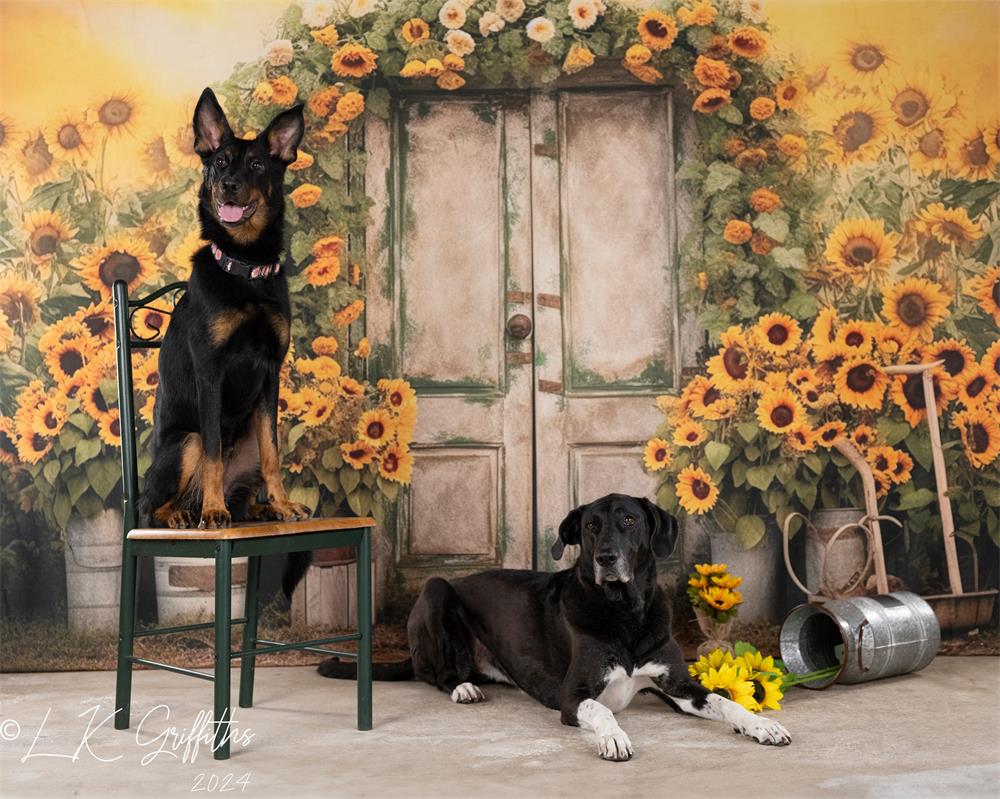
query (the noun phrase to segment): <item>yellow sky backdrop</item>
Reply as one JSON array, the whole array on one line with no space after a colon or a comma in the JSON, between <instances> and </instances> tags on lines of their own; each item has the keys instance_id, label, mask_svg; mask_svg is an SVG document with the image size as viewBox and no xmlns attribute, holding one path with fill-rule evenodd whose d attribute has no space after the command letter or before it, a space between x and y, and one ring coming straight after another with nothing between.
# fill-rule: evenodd
<instances>
[{"instance_id":1,"label":"yellow sky backdrop","mask_svg":"<svg viewBox=\"0 0 1000 799\"><path fill-rule=\"evenodd\" d=\"M227 76L235 63L257 57L271 33L273 22L287 3L283 0L242 0L235 2L100 0L0 0L0 116L10 119L22 134L53 121L58 114L96 108L107 97L124 92L139 110L126 140L116 144L118 164L127 164L130 152L157 133L175 129L186 117L202 87ZM962 94L961 105L986 119L1000 114L1000 3L995 0L939 0L935 2L811 0L766 0L765 9L778 30L777 43L811 67L839 60L850 42L880 43L902 70L922 67L941 72Z\"/></svg>"}]
</instances>

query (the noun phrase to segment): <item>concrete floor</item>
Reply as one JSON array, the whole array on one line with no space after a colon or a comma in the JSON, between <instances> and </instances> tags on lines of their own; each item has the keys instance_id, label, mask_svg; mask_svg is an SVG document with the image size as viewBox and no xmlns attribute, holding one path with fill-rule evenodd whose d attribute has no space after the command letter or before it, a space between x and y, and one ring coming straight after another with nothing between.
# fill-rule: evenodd
<instances>
[{"instance_id":1,"label":"concrete floor","mask_svg":"<svg viewBox=\"0 0 1000 799\"><path fill-rule=\"evenodd\" d=\"M905 799L1000 796L1000 658L940 658L921 673L855 687L836 686L819 693L794 688L774 716L790 730L794 742L787 748L765 747L733 734L722 724L676 715L654 698L640 697L617 718L637 749L632 761L618 764L599 760L589 735L559 724L558 716L511 688L490 685L486 704L459 706L422 683L376 683L374 731L363 733L354 730L354 683L322 679L309 667L259 669L256 708L236 711L236 728L252 731L254 739L226 762L215 762L206 746L183 762L183 745L173 754L164 744L164 731L191 729L200 711L210 710L211 685L162 672L136 672L131 731L114 731L110 722L99 726L113 708L114 675L107 672L0 674L0 794L4 797L173 797L199 792L252 796L353 797L735 796ZM169 706L169 722L162 711L152 712L137 743L136 724L160 702Z\"/></svg>"}]
</instances>

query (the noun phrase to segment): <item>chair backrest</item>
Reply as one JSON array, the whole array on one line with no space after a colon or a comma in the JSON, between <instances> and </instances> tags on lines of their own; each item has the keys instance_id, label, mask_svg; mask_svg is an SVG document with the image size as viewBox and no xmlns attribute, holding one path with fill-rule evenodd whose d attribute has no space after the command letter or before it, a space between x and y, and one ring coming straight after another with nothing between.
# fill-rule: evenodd
<instances>
[{"instance_id":1,"label":"chair backrest","mask_svg":"<svg viewBox=\"0 0 1000 799\"><path fill-rule=\"evenodd\" d=\"M133 387L132 350L158 349L162 341L162 330L146 325L140 330L136 330L135 319L141 309L147 309L166 316L171 316L187 285L186 281L171 283L139 299L129 300L127 282L118 279L113 285L114 319L118 392L122 445L123 503L124 534L138 526L138 482L137 443Z\"/></svg>"}]
</instances>

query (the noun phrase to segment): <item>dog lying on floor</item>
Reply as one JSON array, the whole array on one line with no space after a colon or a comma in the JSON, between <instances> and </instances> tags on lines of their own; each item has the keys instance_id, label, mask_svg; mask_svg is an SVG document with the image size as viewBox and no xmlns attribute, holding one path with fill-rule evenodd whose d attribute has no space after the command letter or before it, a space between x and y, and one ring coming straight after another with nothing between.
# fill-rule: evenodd
<instances>
[{"instance_id":1,"label":"dog lying on floor","mask_svg":"<svg viewBox=\"0 0 1000 799\"><path fill-rule=\"evenodd\" d=\"M611 494L572 511L561 524L552 555L559 560L566 545L580 545L580 554L574 567L554 574L521 570L493 570L449 581L434 577L427 582L411 612L407 626L411 660L374 667L374 679L420 679L449 694L456 703L484 702L483 683L512 683L549 708L560 711L562 724L584 727L595 735L600 757L619 762L632 758L633 744L614 718L641 690L654 693L677 711L727 723L738 732L763 744L787 745L792 739L781 724L753 714L730 699L714 694L690 678L679 647L672 638L669 602L656 581L656 558L671 554L677 538L675 520L647 499ZM321 675L353 679L357 666L332 658L319 665Z\"/></svg>"}]
</instances>

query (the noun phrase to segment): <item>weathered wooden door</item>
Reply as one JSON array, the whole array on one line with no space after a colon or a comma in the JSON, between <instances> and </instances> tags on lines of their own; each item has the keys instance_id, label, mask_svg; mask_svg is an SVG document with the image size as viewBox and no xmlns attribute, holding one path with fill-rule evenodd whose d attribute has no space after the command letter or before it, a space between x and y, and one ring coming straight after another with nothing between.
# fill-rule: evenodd
<instances>
[{"instance_id":1,"label":"weathered wooden door","mask_svg":"<svg viewBox=\"0 0 1000 799\"><path fill-rule=\"evenodd\" d=\"M497 565L512 567L552 566L548 551L560 520L571 507L612 491L652 496L655 482L641 470L642 445L658 424L654 398L670 386L677 364L677 327L672 125L669 93L656 89L469 96L406 96L398 100L392 124L368 123L366 189L375 202L367 246L370 267L367 330L376 341L393 341L392 352L378 361L379 368L403 374L418 390L420 408L414 443L414 484L402 502L396 530L396 570L410 591L432 574L454 574Z\"/></svg>"}]
</instances>

